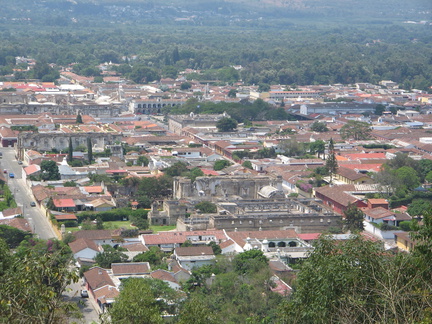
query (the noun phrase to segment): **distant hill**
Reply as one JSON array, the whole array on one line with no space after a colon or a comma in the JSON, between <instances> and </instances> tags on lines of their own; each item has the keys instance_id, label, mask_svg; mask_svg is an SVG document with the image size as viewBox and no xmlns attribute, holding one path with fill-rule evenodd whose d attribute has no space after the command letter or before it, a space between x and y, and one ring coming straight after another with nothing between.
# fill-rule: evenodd
<instances>
[{"instance_id":1,"label":"distant hill","mask_svg":"<svg viewBox=\"0 0 432 324\"><path fill-rule=\"evenodd\" d=\"M109 19L130 19L134 20L166 18L187 19L191 16L211 16L211 18L230 19L246 19L260 17L271 19L289 18L298 19L306 18L323 19L334 17L349 23L353 19L388 19L403 20L407 19L418 20L431 20L432 1L428 0L279 0L173 0L167 1L145 0L30 0L12 1L0 0L2 4L2 16L9 18L33 18L37 20L41 16L51 15L55 17L71 17L78 18L82 16L94 16Z\"/></svg>"}]
</instances>

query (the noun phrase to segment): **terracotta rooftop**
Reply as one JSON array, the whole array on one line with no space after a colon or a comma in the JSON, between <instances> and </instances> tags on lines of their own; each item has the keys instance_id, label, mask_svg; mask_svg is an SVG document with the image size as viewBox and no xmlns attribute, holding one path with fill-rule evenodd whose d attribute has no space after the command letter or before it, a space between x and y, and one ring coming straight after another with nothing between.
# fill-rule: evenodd
<instances>
[{"instance_id":1,"label":"terracotta rooftop","mask_svg":"<svg viewBox=\"0 0 432 324\"><path fill-rule=\"evenodd\" d=\"M33 232L29 223L26 219L22 218L10 218L6 219L1 219L0 221L0 225L7 225L18 229L24 231L29 232Z\"/></svg>"},{"instance_id":2,"label":"terracotta rooftop","mask_svg":"<svg viewBox=\"0 0 432 324\"><path fill-rule=\"evenodd\" d=\"M71 242L68 244L74 254L75 254L87 248L91 249L95 251L99 252L99 250L97 245L93 240L81 238L79 239L74 240L76 241Z\"/></svg>"},{"instance_id":3,"label":"terracotta rooftop","mask_svg":"<svg viewBox=\"0 0 432 324\"><path fill-rule=\"evenodd\" d=\"M113 274L117 276L128 275L140 275L149 274L151 270L150 268L150 264L147 262L133 262L129 263L112 263L111 267Z\"/></svg>"},{"instance_id":4,"label":"terracotta rooftop","mask_svg":"<svg viewBox=\"0 0 432 324\"><path fill-rule=\"evenodd\" d=\"M172 273L168 271L159 269L150 273L150 276L154 279L158 279L172 282L177 283L177 282L173 274L174 273Z\"/></svg>"},{"instance_id":5,"label":"terracotta rooftop","mask_svg":"<svg viewBox=\"0 0 432 324\"><path fill-rule=\"evenodd\" d=\"M87 283L88 283L90 287L93 291L104 286L109 285L114 287L115 285L110 277L108 273L105 269L98 267L94 267L84 273L84 277Z\"/></svg>"},{"instance_id":6,"label":"terracotta rooftop","mask_svg":"<svg viewBox=\"0 0 432 324\"><path fill-rule=\"evenodd\" d=\"M175 254L179 256L188 256L207 255L214 255L213 249L209 246L195 246L191 247L179 247L175 249Z\"/></svg>"},{"instance_id":7,"label":"terracotta rooftop","mask_svg":"<svg viewBox=\"0 0 432 324\"><path fill-rule=\"evenodd\" d=\"M247 238L263 240L264 239L279 239L294 238L298 238L298 235L295 230L291 229L286 230L279 230L257 231L253 231L231 232L227 232L227 236L237 243L239 246L243 247L246 243Z\"/></svg>"},{"instance_id":8,"label":"terracotta rooftop","mask_svg":"<svg viewBox=\"0 0 432 324\"><path fill-rule=\"evenodd\" d=\"M222 230L215 230L213 231L209 230L207 231L197 231L175 232L160 232L156 234L143 234L142 237L146 245L151 245L174 244L179 244L183 243L191 237L194 236L213 236L218 240L216 241L221 241L226 240L226 236Z\"/></svg>"}]
</instances>

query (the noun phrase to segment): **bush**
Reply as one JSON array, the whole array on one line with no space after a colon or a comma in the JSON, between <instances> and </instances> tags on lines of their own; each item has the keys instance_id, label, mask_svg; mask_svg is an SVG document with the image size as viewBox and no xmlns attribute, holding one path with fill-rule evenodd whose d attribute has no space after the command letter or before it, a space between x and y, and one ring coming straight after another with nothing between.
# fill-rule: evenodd
<instances>
[{"instance_id":1,"label":"bush","mask_svg":"<svg viewBox=\"0 0 432 324\"><path fill-rule=\"evenodd\" d=\"M62 223L66 226L64 227L76 227L78 226L78 222L77 221L69 220Z\"/></svg>"},{"instance_id":2,"label":"bush","mask_svg":"<svg viewBox=\"0 0 432 324\"><path fill-rule=\"evenodd\" d=\"M130 217L136 216L137 217L147 219L148 210L141 209L133 210L129 208L121 208L115 209L109 211L99 212L82 212L77 214L78 222L81 224L84 220L88 218L94 220L99 216L103 222L114 221L121 221L125 219L130 220Z\"/></svg>"}]
</instances>

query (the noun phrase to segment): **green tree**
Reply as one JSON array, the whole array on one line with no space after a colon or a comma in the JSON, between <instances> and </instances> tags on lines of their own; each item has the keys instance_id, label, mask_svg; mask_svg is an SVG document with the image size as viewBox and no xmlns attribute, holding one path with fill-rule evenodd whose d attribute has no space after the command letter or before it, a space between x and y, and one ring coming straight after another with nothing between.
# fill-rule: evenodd
<instances>
[{"instance_id":1,"label":"green tree","mask_svg":"<svg viewBox=\"0 0 432 324\"><path fill-rule=\"evenodd\" d=\"M310 129L315 132L325 132L329 131L325 122L323 122L315 121L315 122L311 124Z\"/></svg>"},{"instance_id":2,"label":"green tree","mask_svg":"<svg viewBox=\"0 0 432 324\"><path fill-rule=\"evenodd\" d=\"M138 324L142 323L151 324L161 324L164 322L161 316L161 311L159 303L156 300L153 295L150 287L147 281L142 278L130 278L122 282L122 286L120 291L120 295L116 298L116 301L109 310L109 314L111 318L111 323L128 324Z\"/></svg>"},{"instance_id":3,"label":"green tree","mask_svg":"<svg viewBox=\"0 0 432 324\"><path fill-rule=\"evenodd\" d=\"M195 210L199 210L200 212L205 214L210 213L216 213L217 211L217 207L214 203L207 201L203 201L199 203L198 203L194 206Z\"/></svg>"},{"instance_id":4,"label":"green tree","mask_svg":"<svg viewBox=\"0 0 432 324\"><path fill-rule=\"evenodd\" d=\"M235 89L230 89L228 93L228 97L233 98L235 98L237 93L237 90Z\"/></svg>"},{"instance_id":5,"label":"green tree","mask_svg":"<svg viewBox=\"0 0 432 324\"><path fill-rule=\"evenodd\" d=\"M371 129L368 123L364 122L356 121L349 120L340 130L340 134L343 140L344 139L365 140L370 138L371 130Z\"/></svg>"},{"instance_id":6,"label":"green tree","mask_svg":"<svg viewBox=\"0 0 432 324\"><path fill-rule=\"evenodd\" d=\"M148 166L149 162L149 159L144 155L140 155L137 160L137 165L144 166Z\"/></svg>"},{"instance_id":7,"label":"green tree","mask_svg":"<svg viewBox=\"0 0 432 324\"><path fill-rule=\"evenodd\" d=\"M214 165L213 169L216 171L218 171L224 169L226 167L231 165L232 164L228 161L226 160L219 160L215 162Z\"/></svg>"},{"instance_id":8,"label":"green tree","mask_svg":"<svg viewBox=\"0 0 432 324\"><path fill-rule=\"evenodd\" d=\"M104 224L102 219L101 216L98 216L96 219L96 229L99 230L103 230L104 228Z\"/></svg>"},{"instance_id":9,"label":"green tree","mask_svg":"<svg viewBox=\"0 0 432 324\"><path fill-rule=\"evenodd\" d=\"M230 132L234 131L237 127L237 122L236 120L232 118L225 117L221 119L216 123L216 126L219 132Z\"/></svg>"},{"instance_id":10,"label":"green tree","mask_svg":"<svg viewBox=\"0 0 432 324\"><path fill-rule=\"evenodd\" d=\"M346 229L347 230L353 233L360 232L364 230L364 225L363 221L364 219L362 211L355 205L353 204L349 204L348 208L344 212L345 219L344 220L344 225Z\"/></svg>"},{"instance_id":11,"label":"green tree","mask_svg":"<svg viewBox=\"0 0 432 324\"><path fill-rule=\"evenodd\" d=\"M420 185L419 177L418 176L416 171L411 167L407 166L403 166L395 171L395 175L406 188L410 190L415 188Z\"/></svg>"},{"instance_id":12,"label":"green tree","mask_svg":"<svg viewBox=\"0 0 432 324\"><path fill-rule=\"evenodd\" d=\"M252 163L248 160L246 162L245 160L242 164L242 166L249 169L253 169Z\"/></svg>"},{"instance_id":13,"label":"green tree","mask_svg":"<svg viewBox=\"0 0 432 324\"><path fill-rule=\"evenodd\" d=\"M322 153L323 155L325 152L325 142L322 140L317 140L315 141L310 143L309 148L311 153L314 154L316 153L319 159Z\"/></svg>"},{"instance_id":14,"label":"green tree","mask_svg":"<svg viewBox=\"0 0 432 324\"><path fill-rule=\"evenodd\" d=\"M6 225L0 225L0 238L5 241L9 248L15 248L20 245L21 242L28 239L32 237L32 234L28 232L23 231L14 227Z\"/></svg>"},{"instance_id":15,"label":"green tree","mask_svg":"<svg viewBox=\"0 0 432 324\"><path fill-rule=\"evenodd\" d=\"M83 124L83 122L82 117L80 113L78 113L76 119L76 123L79 124Z\"/></svg>"},{"instance_id":16,"label":"green tree","mask_svg":"<svg viewBox=\"0 0 432 324\"><path fill-rule=\"evenodd\" d=\"M191 88L192 86L193 85L189 82L184 82L180 85L180 89L183 90L187 90Z\"/></svg>"},{"instance_id":17,"label":"green tree","mask_svg":"<svg viewBox=\"0 0 432 324\"><path fill-rule=\"evenodd\" d=\"M375 115L381 116L385 110L385 106L381 104L377 104L375 107Z\"/></svg>"},{"instance_id":18,"label":"green tree","mask_svg":"<svg viewBox=\"0 0 432 324\"><path fill-rule=\"evenodd\" d=\"M306 147L305 143L300 142L294 137L289 139L285 140L280 143L280 148L284 151L284 155L291 157L296 156L303 156L306 152Z\"/></svg>"},{"instance_id":19,"label":"green tree","mask_svg":"<svg viewBox=\"0 0 432 324\"><path fill-rule=\"evenodd\" d=\"M206 304L206 295L194 294L185 302L180 311L178 324L216 324L220 323L210 307Z\"/></svg>"},{"instance_id":20,"label":"green tree","mask_svg":"<svg viewBox=\"0 0 432 324\"><path fill-rule=\"evenodd\" d=\"M102 245L103 251L104 252L100 252L95 256L95 260L98 265L103 268L111 268L111 264L114 263L120 263L124 262L128 259L127 255L109 245Z\"/></svg>"},{"instance_id":21,"label":"green tree","mask_svg":"<svg viewBox=\"0 0 432 324\"><path fill-rule=\"evenodd\" d=\"M73 160L73 150L72 139L70 136L69 140L68 155L67 161L70 162Z\"/></svg>"},{"instance_id":22,"label":"green tree","mask_svg":"<svg viewBox=\"0 0 432 324\"><path fill-rule=\"evenodd\" d=\"M171 166L163 170L166 175L173 177L177 176L181 176L184 173L188 172L190 170L187 168L187 164L183 162L176 162Z\"/></svg>"},{"instance_id":23,"label":"green tree","mask_svg":"<svg viewBox=\"0 0 432 324\"><path fill-rule=\"evenodd\" d=\"M257 272L262 268L268 266L268 260L265 256L261 250L253 249L248 251L243 252L236 255L233 260L234 269L236 272L241 274Z\"/></svg>"},{"instance_id":24,"label":"green tree","mask_svg":"<svg viewBox=\"0 0 432 324\"><path fill-rule=\"evenodd\" d=\"M327 171L330 176L330 183L332 183L333 177L333 175L337 172L338 166L338 165L334 148L334 143L332 137L329 142L328 152L326 162L326 167Z\"/></svg>"},{"instance_id":25,"label":"green tree","mask_svg":"<svg viewBox=\"0 0 432 324\"><path fill-rule=\"evenodd\" d=\"M60 175L58 166L56 162L51 160L43 160L40 165L42 176L42 180L60 180L61 176Z\"/></svg>"},{"instance_id":26,"label":"green tree","mask_svg":"<svg viewBox=\"0 0 432 324\"><path fill-rule=\"evenodd\" d=\"M63 186L66 187L76 187L77 185L77 183L75 181L71 180L72 181L68 181L64 182Z\"/></svg>"},{"instance_id":27,"label":"green tree","mask_svg":"<svg viewBox=\"0 0 432 324\"><path fill-rule=\"evenodd\" d=\"M412 216L422 216L426 214L431 210L432 210L432 203L430 200L422 199L415 199L409 204L407 212Z\"/></svg>"},{"instance_id":28,"label":"green tree","mask_svg":"<svg viewBox=\"0 0 432 324\"><path fill-rule=\"evenodd\" d=\"M149 224L147 218L136 215L131 215L129 218L129 219L134 226L141 230L144 230L149 228Z\"/></svg>"},{"instance_id":29,"label":"green tree","mask_svg":"<svg viewBox=\"0 0 432 324\"><path fill-rule=\"evenodd\" d=\"M62 295L66 290L67 285L78 280L77 275L69 268L71 264L71 252L66 246L55 241L31 240L26 244L22 244L16 254L9 254L4 249L5 245L0 244L0 287L0 323L45 323L49 324L60 323L67 323L68 317L72 316L71 312L77 310L76 305L65 302ZM3 267L3 274L1 262L8 259L7 268Z\"/></svg>"},{"instance_id":30,"label":"green tree","mask_svg":"<svg viewBox=\"0 0 432 324\"><path fill-rule=\"evenodd\" d=\"M383 251L380 243L364 239L361 235L353 235L350 239L343 241L335 241L328 237L323 236L316 242L314 251L302 265L296 281L296 289L291 298L283 307L278 322L283 323L406 323L420 322L428 318L430 286L423 278L426 268L417 261L415 256L407 254L392 255ZM413 302L414 295L418 298Z\"/></svg>"},{"instance_id":31,"label":"green tree","mask_svg":"<svg viewBox=\"0 0 432 324\"><path fill-rule=\"evenodd\" d=\"M220 255L222 253L222 249L221 248L216 242L212 241L208 244L208 245L212 247L213 253L216 255Z\"/></svg>"},{"instance_id":32,"label":"green tree","mask_svg":"<svg viewBox=\"0 0 432 324\"><path fill-rule=\"evenodd\" d=\"M87 140L87 155L89 163L92 163L93 159L93 148L92 141L90 137L88 137Z\"/></svg>"},{"instance_id":33,"label":"green tree","mask_svg":"<svg viewBox=\"0 0 432 324\"><path fill-rule=\"evenodd\" d=\"M133 258L133 262L149 262L153 270L154 269L165 268L166 266L164 262L164 260L166 256L164 252L159 248L154 246L151 246L148 251L140 253Z\"/></svg>"}]
</instances>

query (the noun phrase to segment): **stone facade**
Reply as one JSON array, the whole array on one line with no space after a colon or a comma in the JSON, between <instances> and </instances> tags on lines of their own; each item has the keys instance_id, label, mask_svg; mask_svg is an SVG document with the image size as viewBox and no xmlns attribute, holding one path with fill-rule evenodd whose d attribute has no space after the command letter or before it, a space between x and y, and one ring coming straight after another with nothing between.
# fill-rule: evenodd
<instances>
[{"instance_id":1,"label":"stone facade","mask_svg":"<svg viewBox=\"0 0 432 324\"><path fill-rule=\"evenodd\" d=\"M115 103L99 104L93 101L71 102L67 96L55 96L52 102L41 103L37 103L33 101L31 96L27 95L8 94L6 95L0 95L0 115L38 114L43 113L48 113L58 115L76 115L79 113L83 115L89 115L93 117L113 117L118 116L123 112L128 112L128 107L126 103Z\"/></svg>"},{"instance_id":2,"label":"stone facade","mask_svg":"<svg viewBox=\"0 0 432 324\"><path fill-rule=\"evenodd\" d=\"M153 99L132 100L129 106L129 111L136 114L147 114L145 115L160 114L163 108L167 107L171 107L183 105L187 101L183 99L171 99L155 98Z\"/></svg>"},{"instance_id":3,"label":"stone facade","mask_svg":"<svg viewBox=\"0 0 432 324\"><path fill-rule=\"evenodd\" d=\"M191 113L188 115L172 115L168 116L168 124L169 130L177 134L181 135L183 127L216 127L216 123L221 119L225 117L230 117L227 113L219 114L212 114L200 115Z\"/></svg>"},{"instance_id":4,"label":"stone facade","mask_svg":"<svg viewBox=\"0 0 432 324\"><path fill-rule=\"evenodd\" d=\"M179 199L195 197L201 197L214 198L219 197L223 198L236 196L242 199L277 198L283 198L282 185L282 177L239 175L226 177L226 176L199 177L192 183L190 179L182 178L179 177L174 179L173 197Z\"/></svg>"},{"instance_id":5,"label":"stone facade","mask_svg":"<svg viewBox=\"0 0 432 324\"><path fill-rule=\"evenodd\" d=\"M340 227L341 216L326 209L313 200L309 202L313 205L309 206L302 203L302 201L285 199L280 201L268 201L264 202L258 201L249 201L246 206L243 202L239 202L240 207L237 214L225 215L219 215L210 217L209 228L224 229L228 231L236 231L277 230L294 229L299 233L308 233L325 232L331 227Z\"/></svg>"},{"instance_id":6,"label":"stone facade","mask_svg":"<svg viewBox=\"0 0 432 324\"><path fill-rule=\"evenodd\" d=\"M122 134L118 133L64 133L60 132L56 133L39 133L21 132L18 137L17 148L18 159L24 159L24 150L28 149L38 151L50 151L54 148L60 151L66 152L69 147L69 138L73 139L72 140L73 147L77 147L79 145L87 146L87 138L91 138L93 148L103 150L106 145L111 145L122 141Z\"/></svg>"}]
</instances>

